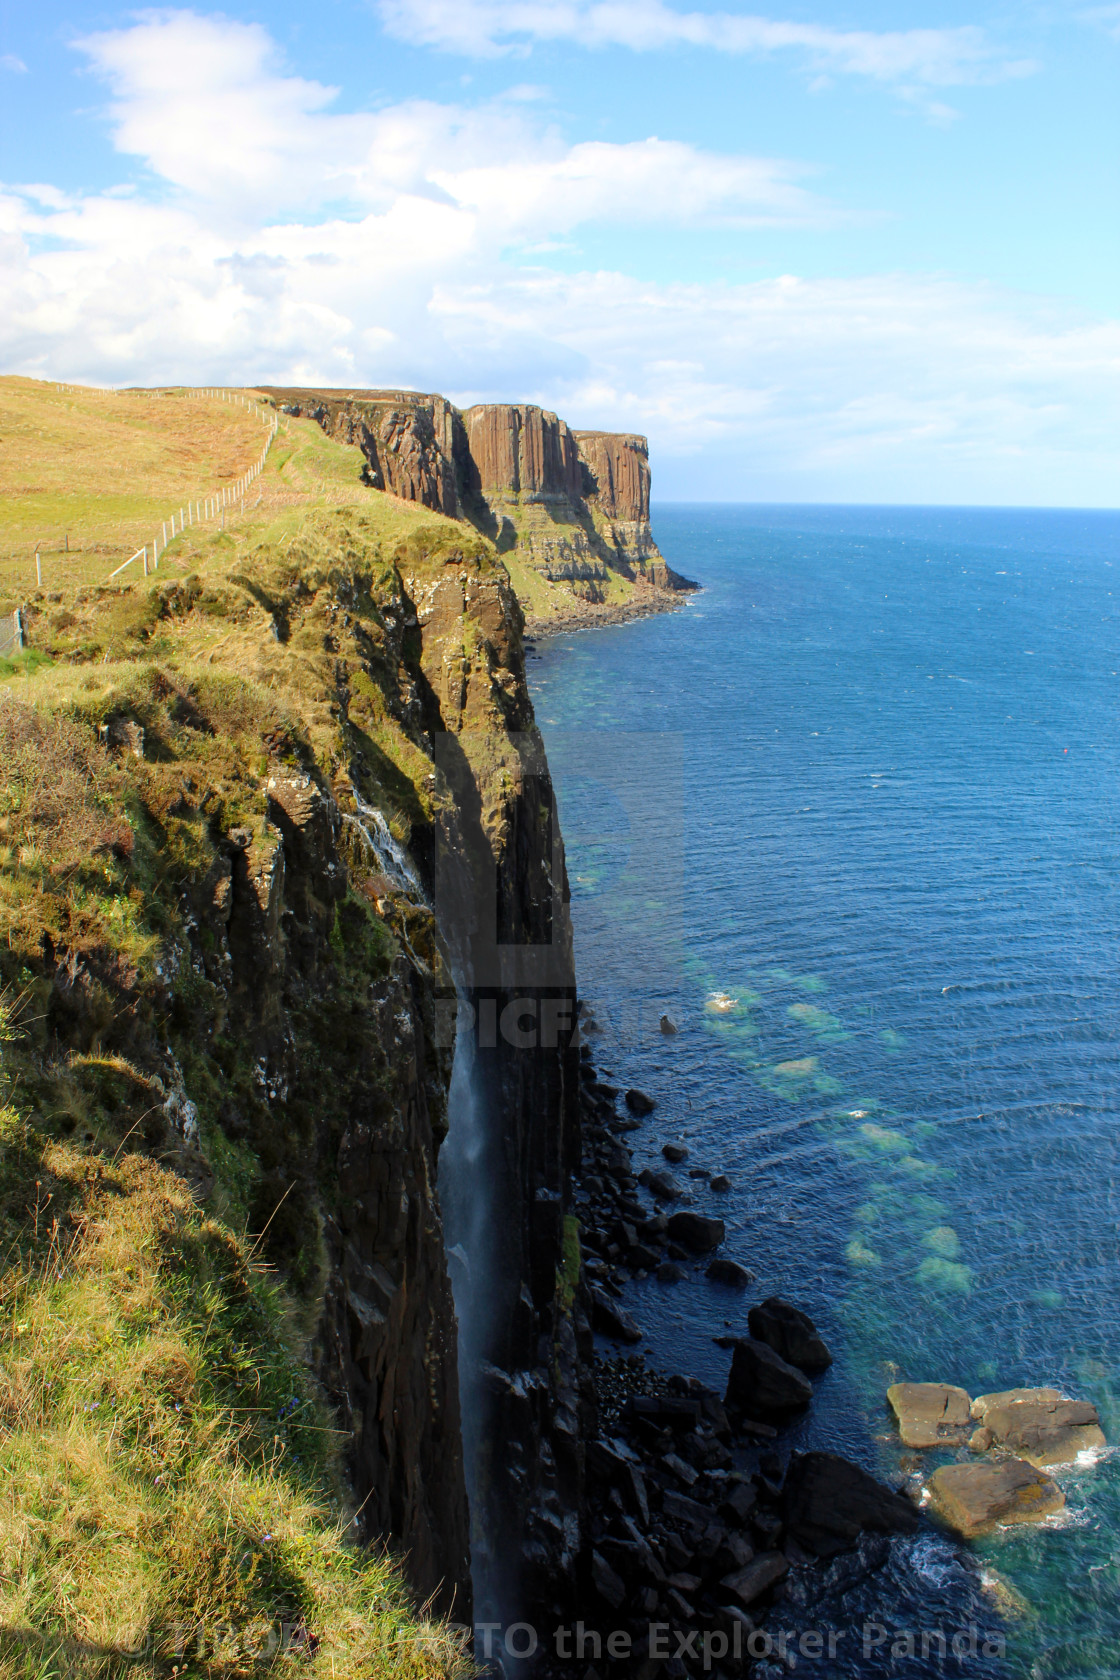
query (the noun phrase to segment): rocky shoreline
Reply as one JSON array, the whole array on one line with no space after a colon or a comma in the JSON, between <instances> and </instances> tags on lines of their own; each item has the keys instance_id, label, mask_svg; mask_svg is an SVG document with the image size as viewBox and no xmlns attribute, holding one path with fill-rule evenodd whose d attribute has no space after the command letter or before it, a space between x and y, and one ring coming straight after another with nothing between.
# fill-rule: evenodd
<instances>
[{"instance_id":1,"label":"rocky shoreline","mask_svg":"<svg viewBox=\"0 0 1120 1680\"><path fill-rule=\"evenodd\" d=\"M661 1146L666 1168L635 1170L626 1137L653 1121L657 1104L640 1089L621 1090L598 1076L587 1039L580 1046L581 1161L573 1177L572 1215L578 1222L580 1281L572 1302L572 1324L582 1366L584 1485L581 1546L569 1595L544 1608L555 1624L544 1636L533 1674L603 1680L608 1676L776 1680L792 1671L986 1680L1004 1674L1004 1622L991 1579L960 1540L1007 1522L1037 1521L1063 1504L1057 1485L1034 1465L1061 1462L1105 1443L1095 1409L1049 1389L1013 1390L972 1401L964 1391L939 1384L896 1383L886 1395L905 1447L960 1448L970 1459L884 1483L834 1452L790 1450L789 1433L812 1405L814 1379L833 1363L809 1316L779 1296L747 1305L754 1274L723 1250L725 1223L685 1206L684 1186L673 1174L687 1153L671 1141ZM742 1305L716 1343L731 1355L722 1393L688 1374L657 1371L637 1349L645 1336L622 1302L632 1276L679 1283L697 1268L738 1292Z\"/></svg>"},{"instance_id":2,"label":"rocky shoreline","mask_svg":"<svg viewBox=\"0 0 1120 1680\"><path fill-rule=\"evenodd\" d=\"M740 1333L719 1338L731 1354L726 1390L721 1394L692 1376L657 1372L633 1349L644 1337L620 1300L628 1276L653 1273L668 1283L686 1277L685 1267L705 1260L707 1273L745 1291L754 1275L721 1251L724 1222L677 1205L683 1191L668 1169L673 1146L666 1146L667 1171L635 1173L625 1138L653 1114L656 1104L638 1089L623 1092L598 1077L585 1041L580 1060L582 1155L572 1207L579 1224L581 1279L573 1304L573 1323L584 1360L586 1501L583 1544L570 1602L554 1604L559 1644L543 1648L535 1673L598 1680L608 1674L654 1677L765 1675L773 1651L765 1620L779 1604L805 1608L817 1602L812 1580L842 1554L858 1551L864 1576L887 1561L891 1536L914 1535L924 1521L913 1501L832 1452L789 1453L782 1436L812 1401L812 1380L832 1359L809 1317L778 1297L745 1308ZM585 1634L580 1662L563 1627L576 1606ZM595 1335L621 1346L618 1354L592 1353Z\"/></svg>"},{"instance_id":3,"label":"rocky shoreline","mask_svg":"<svg viewBox=\"0 0 1120 1680\"><path fill-rule=\"evenodd\" d=\"M664 589L654 585L645 585L635 596L623 603L572 602L570 606L545 619L526 617L524 639L528 643L561 633L606 627L642 619L662 613L680 610L694 590Z\"/></svg>"}]
</instances>

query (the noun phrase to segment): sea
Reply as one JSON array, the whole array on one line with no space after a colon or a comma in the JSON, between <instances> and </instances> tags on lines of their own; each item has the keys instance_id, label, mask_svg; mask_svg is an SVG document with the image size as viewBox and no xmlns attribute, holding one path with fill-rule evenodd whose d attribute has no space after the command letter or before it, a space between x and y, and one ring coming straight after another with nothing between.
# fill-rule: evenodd
<instances>
[{"instance_id":1,"label":"sea","mask_svg":"<svg viewBox=\"0 0 1120 1680\"><path fill-rule=\"evenodd\" d=\"M901 1450L884 1397L896 1379L946 1381L977 1393L1048 1383L1097 1404L1108 1439L1120 1443L1120 892L1120 515L1105 511L726 505L657 505L654 534L670 565L702 586L676 613L539 640L528 661L532 694L553 772L567 857L579 983L602 1076L652 1095L656 1111L630 1138L638 1171L671 1140L689 1151L675 1171L690 1205L726 1220L725 1251L757 1276L744 1296L692 1270L684 1283L630 1282L624 1303L643 1329L649 1362L723 1386L731 1357L713 1338L744 1330L749 1301L781 1293L812 1314L836 1358L783 1450L835 1449L894 1482L922 1482L939 1458ZM1097 1680L1120 1675L1120 1457L1058 1470L1067 1505L1058 1519L1000 1531L968 1548L1008 1644L1000 1672L1040 1680ZM880 1655L829 1672L878 1674ZM722 1193L698 1173L727 1175Z\"/></svg>"}]
</instances>

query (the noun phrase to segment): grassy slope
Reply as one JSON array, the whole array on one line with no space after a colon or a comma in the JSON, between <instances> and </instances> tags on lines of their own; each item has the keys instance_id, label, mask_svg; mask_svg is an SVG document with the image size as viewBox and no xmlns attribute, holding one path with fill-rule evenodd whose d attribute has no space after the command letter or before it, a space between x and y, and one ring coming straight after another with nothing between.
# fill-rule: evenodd
<instances>
[{"instance_id":1,"label":"grassy slope","mask_svg":"<svg viewBox=\"0 0 1120 1680\"><path fill-rule=\"evenodd\" d=\"M203 1211L183 1177L152 1160L169 1094L126 1058L98 1046L97 1010L109 1039L122 991L141 1011L177 938L180 884L210 867L212 816L264 833L265 780L276 763L313 762L332 774L357 740L400 835L426 816L428 761L396 720L375 681L356 686L342 748L323 629L302 621L282 645L267 630L300 599L315 603L339 568L392 596L402 544L415 571L463 540L460 526L362 487L360 453L331 443L312 422L294 422L277 440L254 507L225 531L194 529L172 547L156 576L103 584L78 571L21 594L36 652L7 663L0 703L0 936L7 995L2 1115L0 1359L0 1673L13 1676L242 1675L266 1663L306 1674L402 1680L468 1671L451 1638L411 1610L394 1566L346 1545L348 1520L330 1423L300 1371L298 1315L250 1239L254 1159L221 1138L206 1105L208 1067L186 1063L208 1004L207 984L185 964L178 980L175 1048L197 1084L203 1142L217 1179ZM155 441L142 427L128 456L132 397L105 398L105 460L87 432L81 470L57 490L62 511L122 464L161 495L200 439L186 398ZM94 974L82 1003L87 1049L45 1056L40 1012L42 951L84 953ZM393 934L359 905L350 920L369 931L338 959L364 985ZM121 714L141 721L149 739L143 760L105 743L103 729ZM44 387L41 433L57 436L52 388ZM211 1632L201 1652L188 1635L201 1615ZM280 1622L294 1648L266 1654ZM236 1625L234 1642L213 1646L215 1625ZM19 486L0 454L0 495ZM26 424L35 430L34 404L23 391Z\"/></svg>"},{"instance_id":2,"label":"grassy slope","mask_svg":"<svg viewBox=\"0 0 1120 1680\"><path fill-rule=\"evenodd\" d=\"M41 547L45 587L55 588L102 578L139 546L150 541L164 519L190 499L204 497L235 481L260 453L265 432L260 422L241 406L185 393L113 393L78 387L64 390L24 378L0 377L0 491L5 509L0 543L0 593L21 595L35 583L34 551Z\"/></svg>"}]
</instances>

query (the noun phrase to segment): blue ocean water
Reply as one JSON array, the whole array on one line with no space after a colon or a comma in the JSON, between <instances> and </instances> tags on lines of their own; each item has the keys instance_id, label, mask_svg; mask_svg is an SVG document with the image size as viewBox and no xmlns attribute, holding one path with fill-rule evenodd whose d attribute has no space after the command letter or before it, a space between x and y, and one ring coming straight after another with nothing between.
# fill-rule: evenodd
<instances>
[{"instance_id":1,"label":"blue ocean water","mask_svg":"<svg viewBox=\"0 0 1120 1680\"><path fill-rule=\"evenodd\" d=\"M568 858L580 984L601 1025L598 1064L657 1098L656 1115L631 1138L638 1164L658 1162L663 1141L683 1141L692 1166L729 1174L730 1193L686 1178L695 1206L726 1218L728 1251L759 1275L749 1299L781 1291L812 1312L838 1355L796 1444L833 1446L885 1474L914 1472L892 1436L883 1391L897 1377L958 1382L972 1393L1049 1381L1098 1403L1109 1438L1120 1443L1118 876L1120 644L1120 514L1052 511L660 506L654 530L668 561L704 587L678 614L542 641L529 673L557 787ZM1048 1680L1120 1676L1120 1458L1060 1472L1067 1514L1046 1527L1011 1529L977 1545L1010 1630L1013 1672ZM723 1382L728 1359L711 1337L744 1323L744 1301L698 1272L683 1285L634 1282L628 1300L657 1362Z\"/></svg>"}]
</instances>

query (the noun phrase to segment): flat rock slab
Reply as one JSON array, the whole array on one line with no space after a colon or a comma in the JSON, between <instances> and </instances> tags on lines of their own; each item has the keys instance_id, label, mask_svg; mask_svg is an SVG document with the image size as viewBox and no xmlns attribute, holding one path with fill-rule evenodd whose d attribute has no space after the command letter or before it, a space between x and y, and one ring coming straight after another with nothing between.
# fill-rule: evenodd
<instances>
[{"instance_id":1,"label":"flat rock slab","mask_svg":"<svg viewBox=\"0 0 1120 1680\"><path fill-rule=\"evenodd\" d=\"M974 1420L984 1422L989 1408L1001 1407L1022 1401L1042 1402L1059 1400L1063 1398L1060 1391L1052 1387L1037 1387L1035 1388L1017 1388L979 1396L971 1402L971 1415Z\"/></svg>"},{"instance_id":2,"label":"flat rock slab","mask_svg":"<svg viewBox=\"0 0 1120 1680\"><path fill-rule=\"evenodd\" d=\"M1045 1472L1019 1458L995 1462L946 1465L935 1471L929 1482L931 1509L951 1528L966 1539L978 1537L999 1526L1040 1521L1063 1508L1065 1501L1060 1488Z\"/></svg>"},{"instance_id":3,"label":"flat rock slab","mask_svg":"<svg viewBox=\"0 0 1120 1680\"><path fill-rule=\"evenodd\" d=\"M988 1407L984 1415L984 1425L996 1444L1007 1448L1036 1467L1074 1462L1080 1452L1098 1450L1107 1445L1096 1408L1087 1402L1058 1398L1041 1400L1016 1400L1006 1404Z\"/></svg>"},{"instance_id":4,"label":"flat rock slab","mask_svg":"<svg viewBox=\"0 0 1120 1680\"><path fill-rule=\"evenodd\" d=\"M971 1432L972 1423L970 1398L962 1388L933 1383L898 1383L887 1389L887 1399L897 1420L903 1444L916 1448L963 1444Z\"/></svg>"}]
</instances>

